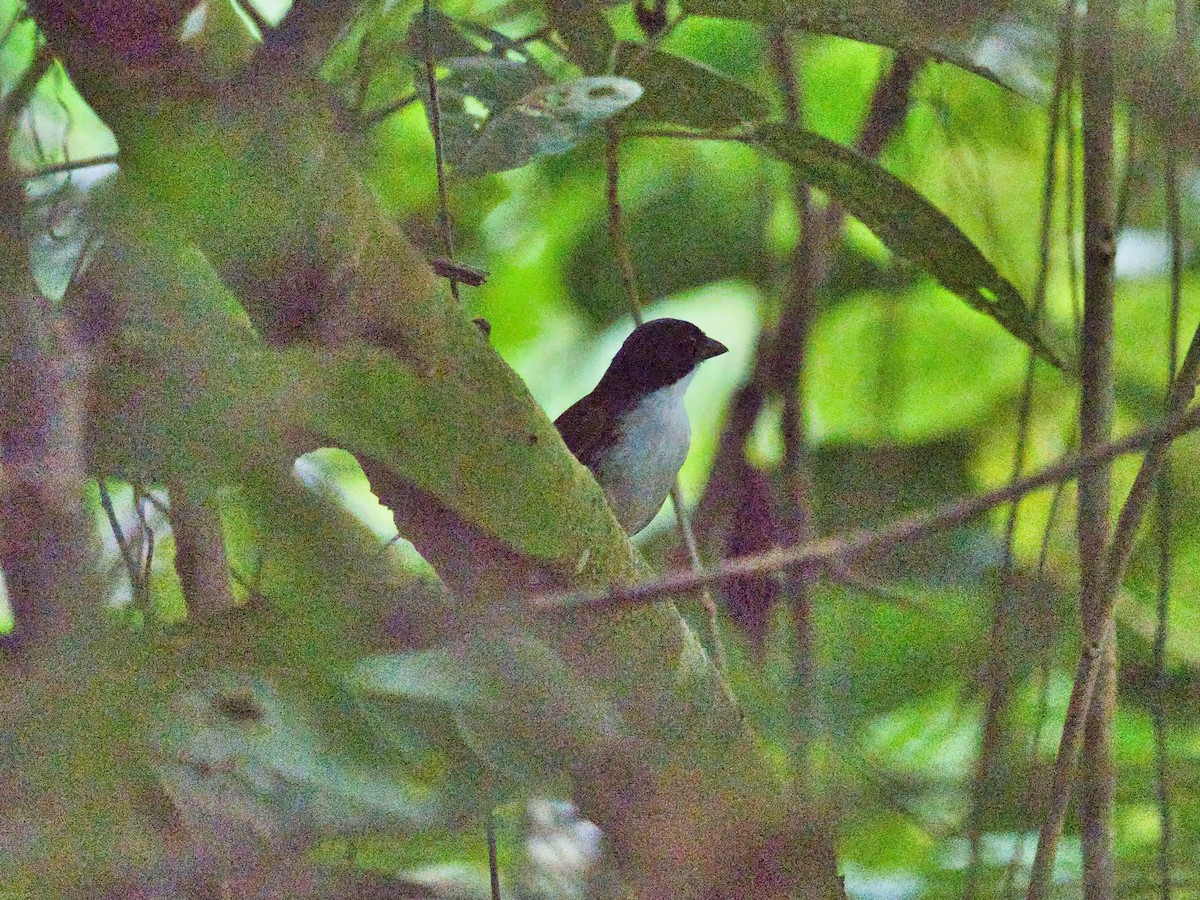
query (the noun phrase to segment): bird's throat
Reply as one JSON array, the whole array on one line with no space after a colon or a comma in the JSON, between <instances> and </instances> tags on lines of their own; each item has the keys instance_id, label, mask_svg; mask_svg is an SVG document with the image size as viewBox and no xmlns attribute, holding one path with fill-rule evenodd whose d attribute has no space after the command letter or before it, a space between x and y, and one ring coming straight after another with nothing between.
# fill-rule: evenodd
<instances>
[{"instance_id":1,"label":"bird's throat","mask_svg":"<svg viewBox=\"0 0 1200 900\"><path fill-rule=\"evenodd\" d=\"M675 383L648 394L621 415L616 443L605 455L596 473L609 498L621 525L631 534L645 527L662 506L687 455L690 443L690 424L683 399L693 374L689 374Z\"/></svg>"}]
</instances>

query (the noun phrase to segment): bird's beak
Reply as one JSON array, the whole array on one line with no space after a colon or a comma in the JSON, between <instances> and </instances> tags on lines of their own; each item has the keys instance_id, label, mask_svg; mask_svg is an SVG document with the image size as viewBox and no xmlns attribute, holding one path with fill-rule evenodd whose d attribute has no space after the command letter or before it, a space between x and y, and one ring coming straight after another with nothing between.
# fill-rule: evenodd
<instances>
[{"instance_id":1,"label":"bird's beak","mask_svg":"<svg viewBox=\"0 0 1200 900\"><path fill-rule=\"evenodd\" d=\"M727 352L728 348L722 343L711 338L706 337L706 341L701 354L701 359L706 360L718 356Z\"/></svg>"}]
</instances>

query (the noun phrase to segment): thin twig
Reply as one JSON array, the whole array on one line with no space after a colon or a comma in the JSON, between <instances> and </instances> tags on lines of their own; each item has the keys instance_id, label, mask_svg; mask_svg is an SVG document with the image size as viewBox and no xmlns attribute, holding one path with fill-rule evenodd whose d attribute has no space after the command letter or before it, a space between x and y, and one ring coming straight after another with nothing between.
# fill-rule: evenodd
<instances>
[{"instance_id":1,"label":"thin twig","mask_svg":"<svg viewBox=\"0 0 1200 900\"><path fill-rule=\"evenodd\" d=\"M1035 805L1035 798L1039 792L1035 777L1043 730L1048 718L1048 691L1051 661L1052 638L1048 635L1041 649L1040 665L1042 674L1035 728L1029 748L1029 776L1026 787L1025 808L1032 811ZM1040 580L1043 576L1047 565L1052 532L1066 487L1065 481L1055 485L1045 529L1042 536L1037 565L1037 575ZM1017 864L1024 853L1025 836L1023 831L1006 870L1003 892L1005 898L1013 896L1012 892ZM1071 443L1075 443L1074 435Z\"/></svg>"},{"instance_id":2,"label":"thin twig","mask_svg":"<svg viewBox=\"0 0 1200 900\"><path fill-rule=\"evenodd\" d=\"M20 176L28 181L59 174L68 173L83 169L107 165L119 165L119 154L113 153L76 161L67 161L42 167L33 172L24 173Z\"/></svg>"},{"instance_id":3,"label":"thin twig","mask_svg":"<svg viewBox=\"0 0 1200 900\"><path fill-rule=\"evenodd\" d=\"M1157 591L1157 611L1152 663L1153 677L1150 705L1154 736L1155 792L1159 823L1159 836L1157 852L1160 900L1170 900L1170 885L1172 832L1168 781L1169 761L1167 746L1168 725L1165 708L1165 699L1167 687L1166 666L1166 649L1172 580L1173 555L1172 540L1173 493L1171 489L1170 461L1166 460L1156 488L1157 502L1158 582Z\"/></svg>"},{"instance_id":4,"label":"thin twig","mask_svg":"<svg viewBox=\"0 0 1200 900\"><path fill-rule=\"evenodd\" d=\"M425 20L424 37L425 60L424 65L429 96L429 114L433 139L439 202L439 223L444 255L450 260L454 261L454 246L452 225L450 217L447 181L444 163L444 155L437 80L431 35L432 27L432 12L430 0L425 0L423 10ZM461 303L458 281L450 277L449 282L452 295L456 303Z\"/></svg>"},{"instance_id":5,"label":"thin twig","mask_svg":"<svg viewBox=\"0 0 1200 900\"><path fill-rule=\"evenodd\" d=\"M942 506L932 512L904 518L881 528L821 539L796 546L778 548L756 555L727 560L717 569L700 572L675 572L657 580L596 593L541 594L528 599L531 612L617 611L659 601L677 594L743 577L773 573L800 566L835 563L843 566L856 559L877 556L894 548L961 525L994 508L1035 491L1078 476L1079 471L1106 464L1123 455L1154 447L1200 428L1200 405L1173 420L1146 427L1120 440L1063 458L1037 473L976 496Z\"/></svg>"},{"instance_id":6,"label":"thin twig","mask_svg":"<svg viewBox=\"0 0 1200 900\"><path fill-rule=\"evenodd\" d=\"M1170 453L1164 459L1156 487L1159 555L1156 626L1153 648L1153 686L1150 705L1154 732L1155 754L1155 790L1160 829L1157 856L1160 899L1170 900L1172 828L1168 779L1167 720L1165 710L1166 678L1166 648L1168 632L1173 561L1172 537L1173 499ZM1171 241L1170 307L1168 325L1168 406L1178 370L1178 344L1183 273L1183 231L1179 185L1178 141L1168 135L1164 175L1167 225ZM1189 0L1176 0L1175 17L1177 63L1182 64L1189 55L1194 32L1193 11Z\"/></svg>"},{"instance_id":7,"label":"thin twig","mask_svg":"<svg viewBox=\"0 0 1200 900\"><path fill-rule=\"evenodd\" d=\"M749 142L754 138L742 129L694 131L683 128L661 127L659 128L641 128L631 129L623 132L622 137L627 138L666 139L688 139L702 141L724 141Z\"/></svg>"},{"instance_id":8,"label":"thin twig","mask_svg":"<svg viewBox=\"0 0 1200 900\"><path fill-rule=\"evenodd\" d=\"M486 820L486 837L488 849L490 885L491 893L491 900L501 900L498 864L498 859L494 811L489 810Z\"/></svg>"},{"instance_id":9,"label":"thin twig","mask_svg":"<svg viewBox=\"0 0 1200 900\"><path fill-rule=\"evenodd\" d=\"M371 127L381 123L394 114L403 110L419 99L418 94L414 92L404 96L393 102L377 109L373 110L362 118L362 126Z\"/></svg>"},{"instance_id":10,"label":"thin twig","mask_svg":"<svg viewBox=\"0 0 1200 900\"><path fill-rule=\"evenodd\" d=\"M1045 725L1048 718L1048 708L1049 688L1051 665L1050 643L1048 639L1041 649L1038 670L1037 708L1035 714L1035 727L1028 744L1027 755L1029 762L1029 778L1026 786L1025 801L1026 808L1033 808L1036 793L1034 773L1036 772L1040 746ZM1013 889L1020 860L1025 852L1027 833L1023 830L1018 833L1018 837L1004 874L1000 895L1007 899L1014 896Z\"/></svg>"},{"instance_id":11,"label":"thin twig","mask_svg":"<svg viewBox=\"0 0 1200 900\"><path fill-rule=\"evenodd\" d=\"M1079 191L1077 166L1080 159L1078 128L1073 114L1067 114L1065 118L1067 160L1065 184L1065 221L1068 281L1073 339L1077 347L1081 339L1082 327L1082 288L1079 260L1076 244L1076 224L1079 220L1077 213ZM1075 88L1069 86L1068 111L1072 113L1075 108ZM1077 65L1074 59L1075 49L1074 44L1070 49L1073 56L1072 66Z\"/></svg>"},{"instance_id":12,"label":"thin twig","mask_svg":"<svg viewBox=\"0 0 1200 900\"><path fill-rule=\"evenodd\" d=\"M149 615L150 611L150 582L155 546L155 533L148 520L146 513L146 499L147 493L140 485L134 484L133 489L133 502L140 525L140 530L143 542L143 564L141 576L143 613Z\"/></svg>"},{"instance_id":13,"label":"thin twig","mask_svg":"<svg viewBox=\"0 0 1200 900\"><path fill-rule=\"evenodd\" d=\"M608 124L606 128L605 156L607 183L606 195L608 216L607 220L609 241L617 261L623 289L632 317L637 325L641 325L644 319L636 277L636 272L630 253L619 197L619 148L621 137L614 125Z\"/></svg>"},{"instance_id":14,"label":"thin twig","mask_svg":"<svg viewBox=\"0 0 1200 900\"><path fill-rule=\"evenodd\" d=\"M623 287L632 318L639 327L644 320L635 270L625 232L619 197L619 154L620 136L615 126L607 125L605 151L607 186L608 231L610 243L617 260ZM695 538L682 501L679 479L676 475L670 493L678 529L688 553L693 573L700 573L703 569ZM710 590L704 586L699 595L705 615L709 641L715 666L722 672L726 670L726 656L720 636L717 606Z\"/></svg>"},{"instance_id":15,"label":"thin twig","mask_svg":"<svg viewBox=\"0 0 1200 900\"><path fill-rule=\"evenodd\" d=\"M831 570L826 573L828 581L852 590L877 603L897 607L923 615L935 620L949 622L948 617L935 607L921 600L903 594L851 570Z\"/></svg>"},{"instance_id":16,"label":"thin twig","mask_svg":"<svg viewBox=\"0 0 1200 900\"><path fill-rule=\"evenodd\" d=\"M784 488L779 519L784 543L802 543L812 537L811 478L804 392L805 362L819 291L827 269L828 234L836 223L815 207L809 186L794 168L787 171L800 232L790 256L781 312L770 353L770 386L781 396L783 409L781 424L783 451L780 474ZM793 771L802 777L809 767L808 749L817 730L815 637L810 592L811 572L793 571L786 580L785 594L790 604L796 644L793 693L796 705L792 715L796 723ZM786 123L797 128L802 122L801 93L789 29L777 26L771 33L772 65L782 101Z\"/></svg>"},{"instance_id":17,"label":"thin twig","mask_svg":"<svg viewBox=\"0 0 1200 900\"><path fill-rule=\"evenodd\" d=\"M1117 192L1114 234L1118 235L1125 229L1135 182L1139 179L1139 172L1143 164L1144 142L1138 141L1148 123L1142 120L1140 107L1134 103L1130 108L1123 155L1125 162ZM1136 30L1130 34L1131 45L1125 49L1128 59L1138 59L1145 49L1144 31ZM1134 8L1132 12L1133 20L1144 20L1148 12L1148 0L1138 3L1126 3Z\"/></svg>"},{"instance_id":18,"label":"thin twig","mask_svg":"<svg viewBox=\"0 0 1200 900\"><path fill-rule=\"evenodd\" d=\"M133 556L116 513L114 506L103 477L98 477L97 481L101 504L108 520L129 577L132 591L136 598L138 588L138 580L140 576L140 566Z\"/></svg>"}]
</instances>

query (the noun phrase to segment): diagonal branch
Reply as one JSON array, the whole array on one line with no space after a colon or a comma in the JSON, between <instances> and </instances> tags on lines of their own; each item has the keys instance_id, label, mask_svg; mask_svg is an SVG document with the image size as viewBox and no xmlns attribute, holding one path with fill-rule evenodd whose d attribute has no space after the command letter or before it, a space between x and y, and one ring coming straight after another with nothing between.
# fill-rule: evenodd
<instances>
[{"instance_id":1,"label":"diagonal branch","mask_svg":"<svg viewBox=\"0 0 1200 900\"><path fill-rule=\"evenodd\" d=\"M861 531L727 561L717 569L700 572L677 572L658 580L597 593L552 593L535 596L526 601L531 612L558 613L581 611L608 612L637 607L663 600L676 594L753 575L785 571L799 566L837 564L843 566L852 560L878 555L944 530L955 528L994 508L1041 489L1076 477L1079 473L1150 446L1148 457L1180 435L1200 429L1200 405L1174 419L1144 428L1120 440L1071 455L1037 473L972 498L949 504L932 512L902 519L881 529Z\"/></svg>"},{"instance_id":2,"label":"diagonal branch","mask_svg":"<svg viewBox=\"0 0 1200 900\"><path fill-rule=\"evenodd\" d=\"M1056 761L1048 812L1040 833L1028 897L1033 900L1047 896L1052 863L1068 805L1071 779L1097 681L1104 647L1111 637L1113 610L1117 593L1133 551L1136 534L1150 501L1155 483L1167 458L1172 433L1179 434L1194 427L1179 428L1198 414L1196 407L1184 412L1194 395L1200 370L1200 330L1198 326L1170 392L1168 426L1148 442L1148 450L1120 514L1106 560L1103 590L1100 600L1098 637L1089 637L1078 666Z\"/></svg>"}]
</instances>

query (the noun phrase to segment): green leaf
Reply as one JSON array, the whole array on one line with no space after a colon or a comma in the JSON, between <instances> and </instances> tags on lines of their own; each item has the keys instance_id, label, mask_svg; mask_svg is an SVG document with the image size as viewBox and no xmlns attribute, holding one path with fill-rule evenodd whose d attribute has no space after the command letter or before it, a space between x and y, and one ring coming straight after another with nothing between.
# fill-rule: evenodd
<instances>
[{"instance_id":1,"label":"green leaf","mask_svg":"<svg viewBox=\"0 0 1200 900\"><path fill-rule=\"evenodd\" d=\"M623 118L634 122L669 122L697 128L721 128L764 119L769 113L768 103L758 93L702 63L639 44L623 43L618 46L618 70L641 85L644 90L642 97Z\"/></svg>"},{"instance_id":2,"label":"green leaf","mask_svg":"<svg viewBox=\"0 0 1200 900\"><path fill-rule=\"evenodd\" d=\"M562 154L583 140L594 123L614 116L636 101L643 89L631 79L609 76L595 76L553 84L534 60L514 60L498 54L480 54L439 60L450 72L438 81L439 118L446 158L461 174L474 177L518 167L538 156ZM430 100L426 76L420 66L414 83L429 116Z\"/></svg>"},{"instance_id":3,"label":"green leaf","mask_svg":"<svg viewBox=\"0 0 1200 900\"><path fill-rule=\"evenodd\" d=\"M747 20L767 25L779 25L919 53L934 60L949 63L1007 88L1028 94L1041 95L1052 76L1053 54L1052 26L1039 29L1029 10L1022 10L1020 18L1004 16L1007 4L961 4L945 5L919 0L749 0L686 0L685 7L690 14ZM1039 39L1029 47L1030 21ZM1020 57L1027 64L1023 67L1014 66L1012 56ZM996 44L1004 45L1005 52L995 53Z\"/></svg>"},{"instance_id":4,"label":"green leaf","mask_svg":"<svg viewBox=\"0 0 1200 900\"><path fill-rule=\"evenodd\" d=\"M459 172L468 176L479 176L518 167L538 156L562 154L581 142L594 124L623 110L639 98L643 89L633 80L612 76L597 76L540 87L489 118L470 146L453 154L461 159Z\"/></svg>"},{"instance_id":5,"label":"green leaf","mask_svg":"<svg viewBox=\"0 0 1200 900\"><path fill-rule=\"evenodd\" d=\"M550 23L569 49L570 58L585 72L594 73L603 72L608 62L609 54L615 39L613 29L604 15L602 8L590 0L546 0L546 12Z\"/></svg>"},{"instance_id":6,"label":"green leaf","mask_svg":"<svg viewBox=\"0 0 1200 900\"><path fill-rule=\"evenodd\" d=\"M444 648L367 658L354 668L349 682L367 695L420 704L441 704L453 710L463 740L488 767L526 784L544 784L570 772L593 754L602 755L624 738L625 728L613 703L577 673L549 645L521 631L482 631L452 650Z\"/></svg>"},{"instance_id":7,"label":"green leaf","mask_svg":"<svg viewBox=\"0 0 1200 900\"><path fill-rule=\"evenodd\" d=\"M946 215L908 185L854 151L811 132L781 124L770 124L757 127L747 138L794 167L809 184L827 191L846 207L848 212L863 222L895 253L921 266L978 311L990 316L1049 363L1061 369L1063 364L1043 336L1034 315L1017 290Z\"/></svg>"},{"instance_id":8,"label":"green leaf","mask_svg":"<svg viewBox=\"0 0 1200 900\"><path fill-rule=\"evenodd\" d=\"M436 62L455 57L468 57L480 53L480 48L467 38L462 35L455 20L436 9L430 9L428 13L419 12L413 16L408 32L403 38L401 44L402 49L415 60L424 60L430 52Z\"/></svg>"}]
</instances>

